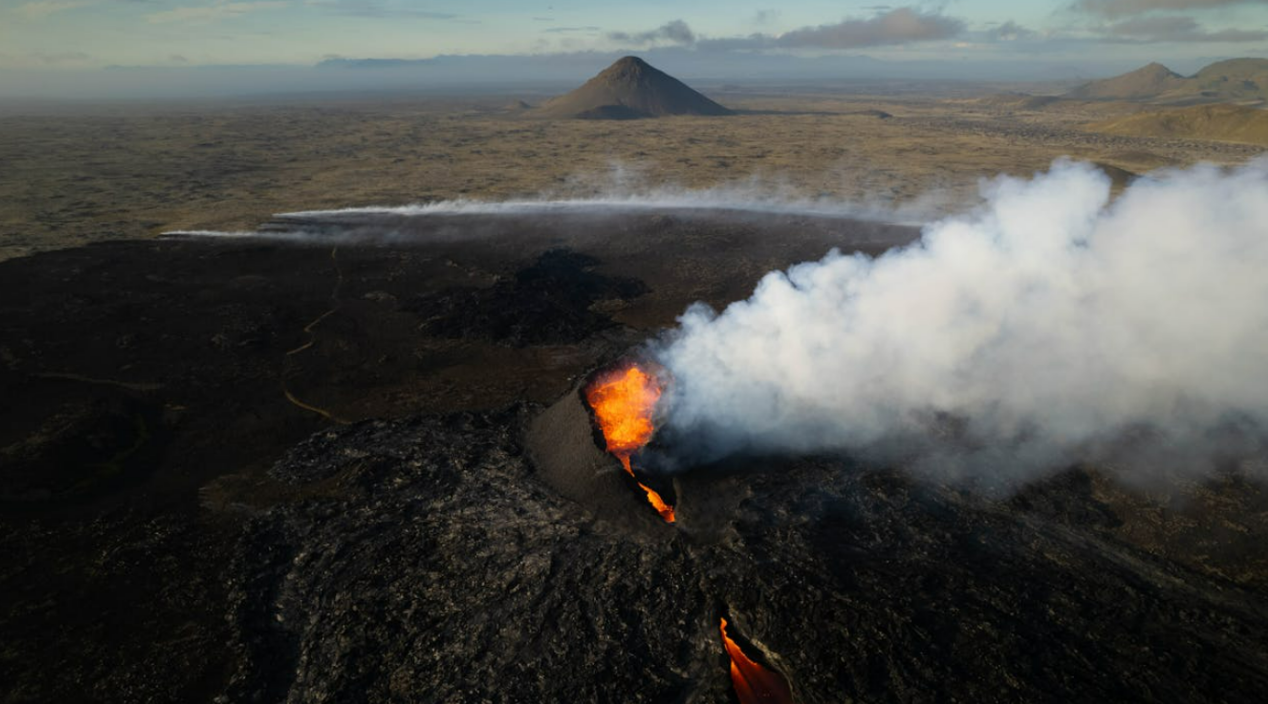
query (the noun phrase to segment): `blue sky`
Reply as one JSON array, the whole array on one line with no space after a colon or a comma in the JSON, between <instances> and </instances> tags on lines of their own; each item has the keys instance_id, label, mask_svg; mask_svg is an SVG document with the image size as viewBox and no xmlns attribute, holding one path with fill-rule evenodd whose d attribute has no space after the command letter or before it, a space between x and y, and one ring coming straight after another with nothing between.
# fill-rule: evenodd
<instances>
[{"instance_id":1,"label":"blue sky","mask_svg":"<svg viewBox=\"0 0 1268 704\"><path fill-rule=\"evenodd\" d=\"M244 64L312 64L329 57L425 58L441 54L542 54L587 51L642 51L671 47L692 51L794 54L864 54L883 59L964 59L1006 61L1085 61L1092 55L1118 64L1154 60L1189 66L1209 58L1268 55L1268 0L1042 0L1033 2L980 0L884 5L875 1L807 0L779 4L764 0L709 0L690 2L667 0L553 0L549 2L418 0L0 0L0 67L31 69L85 69L110 65L165 66Z\"/></svg>"}]
</instances>

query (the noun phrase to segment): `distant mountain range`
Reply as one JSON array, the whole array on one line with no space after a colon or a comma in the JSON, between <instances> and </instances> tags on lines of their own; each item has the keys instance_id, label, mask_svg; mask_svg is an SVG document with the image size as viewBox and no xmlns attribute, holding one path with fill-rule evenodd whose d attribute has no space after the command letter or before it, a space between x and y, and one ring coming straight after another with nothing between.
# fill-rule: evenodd
<instances>
[{"instance_id":1,"label":"distant mountain range","mask_svg":"<svg viewBox=\"0 0 1268 704\"><path fill-rule=\"evenodd\" d=\"M502 76L520 79L531 77L545 81L574 80L591 71L593 66L609 64L622 58L624 53L602 52L579 52L575 53L520 55L443 55L422 59L336 57L323 60L315 67L327 73L350 71L369 73L383 73L417 71L420 75L437 76L448 75L467 80L488 80L492 77ZM736 57L670 48L657 48L644 52L644 58L674 73L722 77L751 76L755 78L785 78L803 74L808 81L833 76L854 79L876 76L923 76L936 68L926 63L910 62L884 62L864 55L811 57L747 55Z\"/></svg>"},{"instance_id":2,"label":"distant mountain range","mask_svg":"<svg viewBox=\"0 0 1268 704\"><path fill-rule=\"evenodd\" d=\"M837 81L919 80L1025 80L1071 80L1074 76L1100 75L1096 61L1072 64L1006 61L884 60L861 54L828 54L812 56L737 52L707 52L678 47L655 47L639 53L643 59L674 76L731 83L766 81L813 83ZM625 52L587 52L516 55L441 55L424 59L333 57L315 64L322 74L404 74L416 72L420 80L485 81L492 79L547 81L577 80L592 73L593 67L606 65L621 58Z\"/></svg>"},{"instance_id":3,"label":"distant mountain range","mask_svg":"<svg viewBox=\"0 0 1268 704\"><path fill-rule=\"evenodd\" d=\"M1091 100L1117 100L1146 102L1163 105L1193 105L1209 103L1230 103L1254 107L1268 105L1268 59L1242 58L1222 61L1208 65L1192 76L1186 77L1176 73L1159 63L1153 63L1131 72L1114 77L1087 83L1066 94L1067 98Z\"/></svg>"}]
</instances>

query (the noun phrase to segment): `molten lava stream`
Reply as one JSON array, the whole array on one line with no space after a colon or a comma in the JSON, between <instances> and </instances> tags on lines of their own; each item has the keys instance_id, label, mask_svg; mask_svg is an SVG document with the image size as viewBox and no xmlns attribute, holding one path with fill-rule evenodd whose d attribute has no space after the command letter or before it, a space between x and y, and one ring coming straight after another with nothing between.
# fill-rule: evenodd
<instances>
[{"instance_id":1,"label":"molten lava stream","mask_svg":"<svg viewBox=\"0 0 1268 704\"><path fill-rule=\"evenodd\" d=\"M649 502L666 522L673 523L675 519L674 507L666 502L656 491L638 481L631 465L631 456L649 442L655 430L652 418L663 389L658 379L636 365L631 365L622 372L613 373L594 382L586 391L586 398L604 435L607 450L618 458L627 472L645 493Z\"/></svg>"},{"instance_id":2,"label":"molten lava stream","mask_svg":"<svg viewBox=\"0 0 1268 704\"><path fill-rule=\"evenodd\" d=\"M720 629L725 649L731 661L730 671L733 687L741 704L770 704L775 703L792 704L791 689L783 677L778 673L763 667L747 657L736 642L727 635L727 620L722 617Z\"/></svg>"},{"instance_id":3,"label":"molten lava stream","mask_svg":"<svg viewBox=\"0 0 1268 704\"><path fill-rule=\"evenodd\" d=\"M663 500L659 493L635 479L636 483L645 493L649 502L658 513L667 523L675 523L675 508ZM635 476L628 463L628 459L625 458L625 467L631 476Z\"/></svg>"}]
</instances>

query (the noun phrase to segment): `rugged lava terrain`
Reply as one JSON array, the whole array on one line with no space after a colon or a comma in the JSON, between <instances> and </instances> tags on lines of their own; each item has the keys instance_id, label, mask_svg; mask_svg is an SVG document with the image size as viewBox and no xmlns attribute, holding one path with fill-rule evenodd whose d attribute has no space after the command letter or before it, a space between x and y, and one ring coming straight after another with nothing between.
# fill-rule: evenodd
<instances>
[{"instance_id":1,"label":"rugged lava terrain","mask_svg":"<svg viewBox=\"0 0 1268 704\"><path fill-rule=\"evenodd\" d=\"M284 483L322 495L275 508L249 522L234 574L234 622L245 662L231 689L234 699L289 700L414 698L439 701L727 701L730 686L716 627L721 613L765 652L770 664L790 678L798 701L1252 701L1268 680L1268 613L1256 596L1115 543L1090 529L916 485L891 472L861 470L839 460L766 461L759 467L716 468L679 484L679 527L606 520L555 494L538 480L517 439L528 408L504 412L369 423L315 437L291 452L271 473Z\"/></svg>"},{"instance_id":2,"label":"rugged lava terrain","mask_svg":"<svg viewBox=\"0 0 1268 704\"><path fill-rule=\"evenodd\" d=\"M1268 497L1233 471L1219 483L1142 494L1119 487L1095 468L1074 468L1016 496L989 498L915 482L895 468L862 466L842 457L744 458L670 478L679 522L665 525L596 440L578 389L590 373L621 358L695 299L719 305L745 296L764 272L840 248L874 253L913 236L907 229L823 218L686 211L535 218L481 216L290 219L269 225L267 239L182 238L102 244L0 262L0 598L0 674L6 701L728 701L732 696L718 625L723 616L750 654L789 678L796 701L1255 701L1268 684L1268 617L1265 549Z\"/></svg>"}]
</instances>

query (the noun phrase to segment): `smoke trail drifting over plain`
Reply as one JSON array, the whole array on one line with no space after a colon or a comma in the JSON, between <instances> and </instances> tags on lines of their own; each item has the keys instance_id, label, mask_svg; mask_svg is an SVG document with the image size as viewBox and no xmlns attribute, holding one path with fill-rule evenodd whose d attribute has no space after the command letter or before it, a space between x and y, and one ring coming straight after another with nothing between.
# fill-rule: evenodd
<instances>
[{"instance_id":1,"label":"smoke trail drifting over plain","mask_svg":"<svg viewBox=\"0 0 1268 704\"><path fill-rule=\"evenodd\" d=\"M1268 421L1268 160L1230 171L1204 166L1136 181L1111 204L1109 179L1091 166L1062 161L1030 181L1002 177L983 186L984 205L972 213L928 224L919 243L872 258L838 254L765 276L751 297L717 313L699 304L680 317L681 326L654 352L675 378L667 400L667 434L691 437L709 460L737 451L854 451L910 461L915 467L944 476L1008 484L1075 461L1097 461L1119 467L1128 478L1147 479L1157 468L1203 470L1220 460L1261 452Z\"/></svg>"},{"instance_id":2,"label":"smoke trail drifting over plain","mask_svg":"<svg viewBox=\"0 0 1268 704\"><path fill-rule=\"evenodd\" d=\"M281 213L277 217L310 219L339 218L361 215L412 216L418 217L452 215L494 215L547 217L554 215L601 213L616 215L628 212L660 212L670 210L703 210L857 218L911 224L923 222L938 213L945 212L950 202L947 194L936 190L902 203L886 202L849 201L832 194L807 195L800 189L778 180L752 178L704 188L649 184L639 173L614 164L609 171L600 175L589 174L577 178L577 184L561 192L548 192L532 198L501 200L457 199L407 205L354 207L329 210L315 210Z\"/></svg>"},{"instance_id":3,"label":"smoke trail drifting over plain","mask_svg":"<svg viewBox=\"0 0 1268 704\"><path fill-rule=\"evenodd\" d=\"M864 197L852 199L838 192L814 191L778 176L755 175L705 187L691 187L661 180L637 166L613 161L605 170L580 172L560 186L528 197L499 200L463 198L399 205L375 205L276 213L269 225L254 232L195 229L166 231L165 236L217 238L252 238L303 243L401 243L436 238L437 231L428 229L423 237L409 226L411 220L419 223L453 217L481 217L562 222L567 219L619 218L641 214L680 214L705 218L725 214L729 217L801 216L873 221L915 226L947 212L963 199L944 189L931 189L914 198L902 199ZM482 235L481 230L456 221L454 229L444 232L444 239L474 239Z\"/></svg>"}]
</instances>

